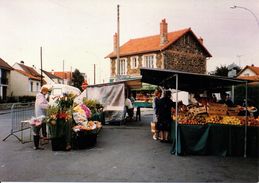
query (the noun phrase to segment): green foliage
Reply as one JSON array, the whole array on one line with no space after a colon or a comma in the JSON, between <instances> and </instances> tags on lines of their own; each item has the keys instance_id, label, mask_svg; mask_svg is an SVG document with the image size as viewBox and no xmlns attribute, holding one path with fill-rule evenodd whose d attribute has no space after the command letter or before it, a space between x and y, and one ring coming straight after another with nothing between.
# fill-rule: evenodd
<instances>
[{"instance_id":1,"label":"green foliage","mask_svg":"<svg viewBox=\"0 0 259 183\"><path fill-rule=\"evenodd\" d=\"M66 110L72 107L73 105L74 98L77 96L71 93L68 94L65 94L65 95L59 98L58 97L57 103L58 101L58 107L62 110Z\"/></svg>"},{"instance_id":2,"label":"green foliage","mask_svg":"<svg viewBox=\"0 0 259 183\"><path fill-rule=\"evenodd\" d=\"M221 65L220 67L216 67L215 75L222 76L223 76L227 77L228 75L228 69L225 65L223 66Z\"/></svg>"},{"instance_id":3,"label":"green foliage","mask_svg":"<svg viewBox=\"0 0 259 183\"><path fill-rule=\"evenodd\" d=\"M228 77L228 73L229 71L228 66L224 65L224 66L221 65L220 67L216 67L216 69L214 75L221 76L223 76ZM238 66L235 67L231 69L237 70L236 71L236 73L239 73L241 70L242 69Z\"/></svg>"},{"instance_id":4,"label":"green foliage","mask_svg":"<svg viewBox=\"0 0 259 183\"><path fill-rule=\"evenodd\" d=\"M95 114L96 113L104 107L96 100L89 99L85 98L83 98L83 103L90 109L92 114Z\"/></svg>"},{"instance_id":5,"label":"green foliage","mask_svg":"<svg viewBox=\"0 0 259 183\"><path fill-rule=\"evenodd\" d=\"M81 90L82 92L82 90L81 86L84 80L84 77L83 76L78 69L74 69L76 70L72 73L72 78L73 86Z\"/></svg>"}]
</instances>

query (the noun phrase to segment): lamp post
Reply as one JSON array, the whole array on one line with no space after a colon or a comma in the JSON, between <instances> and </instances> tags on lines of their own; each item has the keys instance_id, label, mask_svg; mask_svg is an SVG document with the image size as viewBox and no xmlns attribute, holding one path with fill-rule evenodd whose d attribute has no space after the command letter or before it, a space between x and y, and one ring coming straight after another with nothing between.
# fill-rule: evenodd
<instances>
[{"instance_id":1,"label":"lamp post","mask_svg":"<svg viewBox=\"0 0 259 183\"><path fill-rule=\"evenodd\" d=\"M238 6L235 5L229 8L233 9L237 9L235 8L243 9L251 13L252 15L255 19L257 23L258 27L259 27L259 20L255 14L254 12L253 12L249 9L245 7L239 6Z\"/></svg>"}]
</instances>

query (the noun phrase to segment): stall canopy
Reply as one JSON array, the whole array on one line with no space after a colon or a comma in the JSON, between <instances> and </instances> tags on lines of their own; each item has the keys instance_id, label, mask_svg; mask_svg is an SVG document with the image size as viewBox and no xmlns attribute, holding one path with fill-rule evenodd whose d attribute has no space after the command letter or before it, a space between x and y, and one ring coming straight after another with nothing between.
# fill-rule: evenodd
<instances>
[{"instance_id":1,"label":"stall canopy","mask_svg":"<svg viewBox=\"0 0 259 183\"><path fill-rule=\"evenodd\" d=\"M205 91L205 90L212 91L221 91L225 88L234 85L242 84L246 84L246 92L245 96L246 102L247 100L247 85L249 81L240 79L234 79L225 77L200 74L184 72L172 70L158 69L153 69L141 68L142 82L150 83L151 84L163 86L166 88L172 88L176 89L176 109L175 132L175 145L176 149L175 152L178 152L178 121L177 123L178 115L178 90L186 91L190 92ZM244 157L246 157L247 139L247 126L245 124L244 143ZM247 107L247 102L246 103L246 109ZM247 125L247 118L246 119L246 123ZM247 116L247 112L246 115Z\"/></svg>"},{"instance_id":2,"label":"stall canopy","mask_svg":"<svg viewBox=\"0 0 259 183\"><path fill-rule=\"evenodd\" d=\"M232 85L236 85L248 82L247 80L237 79L218 76L201 74L185 72L173 70L157 69L153 69L141 68L142 82L150 83L151 84L163 86L167 88L175 88L176 84L176 81L175 76L178 75L179 90L184 91L189 91L191 92L208 90L213 91L220 91L223 89Z\"/></svg>"},{"instance_id":3,"label":"stall canopy","mask_svg":"<svg viewBox=\"0 0 259 183\"><path fill-rule=\"evenodd\" d=\"M141 79L128 79L110 83L106 83L94 85L90 85L82 92L80 96L77 97L76 101L82 101L84 97L85 98L89 99L96 100L101 103L104 107L103 112L104 110L105 116L105 122L109 123L112 122L123 121L124 119L125 97L125 90L128 89L134 89L141 88L142 86Z\"/></svg>"}]
</instances>

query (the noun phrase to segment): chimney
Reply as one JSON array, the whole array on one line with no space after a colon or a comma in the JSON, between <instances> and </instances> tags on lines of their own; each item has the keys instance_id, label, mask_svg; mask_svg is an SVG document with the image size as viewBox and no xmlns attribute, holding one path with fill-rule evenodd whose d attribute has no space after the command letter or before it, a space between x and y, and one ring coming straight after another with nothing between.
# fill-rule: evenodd
<instances>
[{"instance_id":1,"label":"chimney","mask_svg":"<svg viewBox=\"0 0 259 183\"><path fill-rule=\"evenodd\" d=\"M168 32L168 27L167 29L168 25L166 22L166 18L165 20L164 18L160 24L160 45L163 45L168 42L168 34L167 36Z\"/></svg>"},{"instance_id":2,"label":"chimney","mask_svg":"<svg viewBox=\"0 0 259 183\"><path fill-rule=\"evenodd\" d=\"M54 73L54 69L52 69L51 72L54 76L55 74Z\"/></svg>"},{"instance_id":3,"label":"chimney","mask_svg":"<svg viewBox=\"0 0 259 183\"><path fill-rule=\"evenodd\" d=\"M203 38L201 37L200 36L199 40L201 43L202 45L203 43Z\"/></svg>"},{"instance_id":4,"label":"chimney","mask_svg":"<svg viewBox=\"0 0 259 183\"><path fill-rule=\"evenodd\" d=\"M114 53L118 52L117 51L117 47L118 35L116 32L113 37L114 49Z\"/></svg>"},{"instance_id":5,"label":"chimney","mask_svg":"<svg viewBox=\"0 0 259 183\"><path fill-rule=\"evenodd\" d=\"M24 61L20 61L21 64L24 64Z\"/></svg>"}]
</instances>

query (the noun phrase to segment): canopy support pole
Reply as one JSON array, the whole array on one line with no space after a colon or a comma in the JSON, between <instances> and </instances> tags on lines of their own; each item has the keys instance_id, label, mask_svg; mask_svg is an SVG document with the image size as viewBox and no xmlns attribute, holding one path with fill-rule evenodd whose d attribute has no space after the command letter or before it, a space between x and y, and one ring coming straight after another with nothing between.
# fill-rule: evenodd
<instances>
[{"instance_id":1,"label":"canopy support pole","mask_svg":"<svg viewBox=\"0 0 259 183\"><path fill-rule=\"evenodd\" d=\"M248 115L248 83L246 80L245 95L245 100L246 98L245 105L245 111L246 109L245 114L246 117L245 122L245 130L244 145L244 158L248 157L247 156L247 131Z\"/></svg>"},{"instance_id":2,"label":"canopy support pole","mask_svg":"<svg viewBox=\"0 0 259 183\"><path fill-rule=\"evenodd\" d=\"M176 117L175 124L175 140L176 138L175 147L175 154L178 155L178 74L175 74L176 80L176 106L175 113Z\"/></svg>"}]
</instances>

